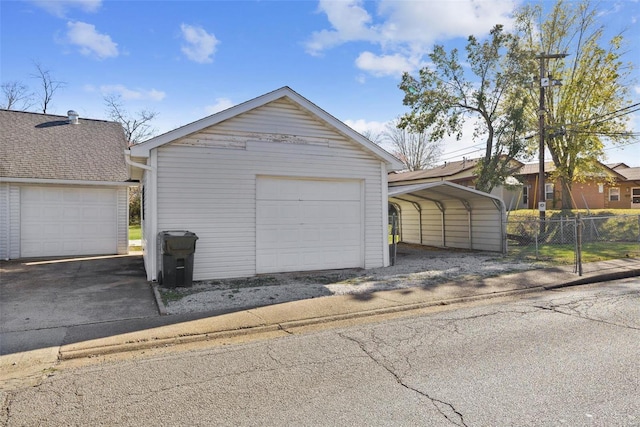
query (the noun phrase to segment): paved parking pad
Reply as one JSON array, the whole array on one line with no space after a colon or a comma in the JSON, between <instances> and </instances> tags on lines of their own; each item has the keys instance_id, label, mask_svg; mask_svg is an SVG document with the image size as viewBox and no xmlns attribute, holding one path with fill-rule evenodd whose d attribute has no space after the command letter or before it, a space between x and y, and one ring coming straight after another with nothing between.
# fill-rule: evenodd
<instances>
[{"instance_id":1,"label":"paved parking pad","mask_svg":"<svg viewBox=\"0 0 640 427\"><path fill-rule=\"evenodd\" d=\"M41 331L44 335L48 329L53 333L56 328L99 323L117 320L143 318L159 315L152 290L146 279L141 255L127 255L65 259L4 261L0 263L0 330L3 334L30 331Z\"/></svg>"}]
</instances>

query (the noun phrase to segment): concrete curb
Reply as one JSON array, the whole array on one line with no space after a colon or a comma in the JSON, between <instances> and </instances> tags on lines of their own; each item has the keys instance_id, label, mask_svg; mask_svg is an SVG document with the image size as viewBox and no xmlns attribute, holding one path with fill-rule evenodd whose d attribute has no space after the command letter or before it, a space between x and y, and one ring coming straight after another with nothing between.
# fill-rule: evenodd
<instances>
[{"instance_id":1,"label":"concrete curb","mask_svg":"<svg viewBox=\"0 0 640 427\"><path fill-rule=\"evenodd\" d=\"M598 276L588 277L582 277L578 279L563 283L554 285L546 286L542 286L546 290L551 290L574 286L589 284L613 280L625 279L640 276L640 268L636 269L600 274Z\"/></svg>"},{"instance_id":2,"label":"concrete curb","mask_svg":"<svg viewBox=\"0 0 640 427\"><path fill-rule=\"evenodd\" d=\"M156 304L157 307L160 315L163 316L167 315L167 311L166 307L163 302L159 291L157 283L152 283L151 285Z\"/></svg>"},{"instance_id":3,"label":"concrete curb","mask_svg":"<svg viewBox=\"0 0 640 427\"><path fill-rule=\"evenodd\" d=\"M61 347L58 356L59 360L67 360L126 352L143 350L211 340L222 339L276 332L280 331L284 334L288 334L290 329L350 320L368 317L373 317L402 312L408 312L438 306L443 306L536 292L554 290L566 287L584 285L606 281L640 276L640 267L626 270L581 277L580 279L564 280L560 283L552 285L537 285L526 288L492 292L488 293L404 304L382 297L388 302L388 306L373 309L352 311L347 308L345 312L330 315L305 318L289 321L282 321L270 324L263 320L254 325L232 326L226 329L215 330L215 327L209 326L210 330L160 337L154 337L135 339L118 343L108 343L100 344L99 340L84 347L80 345L68 345L72 348ZM156 284L153 288L160 313L166 315L166 310L160 296ZM237 311L251 313L256 308Z\"/></svg>"},{"instance_id":4,"label":"concrete curb","mask_svg":"<svg viewBox=\"0 0 640 427\"><path fill-rule=\"evenodd\" d=\"M478 301L501 297L535 292L545 290L541 285L529 288L507 291L419 303L397 305L384 308L303 319L269 325L264 325L192 334L186 334L174 337L154 338L108 345L90 347L74 350L60 350L59 360L67 360L132 351L146 350L159 347L191 343L210 340L252 335L268 332L283 331L290 329L342 321L424 309L429 307L444 306L468 302Z\"/></svg>"}]
</instances>

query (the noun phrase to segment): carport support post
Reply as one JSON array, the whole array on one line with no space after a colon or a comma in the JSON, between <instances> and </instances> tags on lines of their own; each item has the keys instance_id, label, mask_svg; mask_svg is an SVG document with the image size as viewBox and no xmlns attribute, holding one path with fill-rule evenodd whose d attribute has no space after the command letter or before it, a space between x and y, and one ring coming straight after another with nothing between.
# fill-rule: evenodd
<instances>
[{"instance_id":1,"label":"carport support post","mask_svg":"<svg viewBox=\"0 0 640 427\"><path fill-rule=\"evenodd\" d=\"M462 200L461 198L461 202L464 206L467 211L468 217L468 225L469 245L469 249L473 249L473 245L472 224L472 211L471 206L467 200Z\"/></svg>"}]
</instances>

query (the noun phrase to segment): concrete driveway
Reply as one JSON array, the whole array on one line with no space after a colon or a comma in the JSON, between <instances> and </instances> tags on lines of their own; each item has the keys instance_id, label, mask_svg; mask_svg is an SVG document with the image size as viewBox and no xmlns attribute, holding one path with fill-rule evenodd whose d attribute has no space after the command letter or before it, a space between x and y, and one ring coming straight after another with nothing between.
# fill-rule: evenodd
<instances>
[{"instance_id":1,"label":"concrete driveway","mask_svg":"<svg viewBox=\"0 0 640 427\"><path fill-rule=\"evenodd\" d=\"M50 341L54 344L63 340L68 327L83 325L94 325L108 322L159 316L152 289L146 279L141 255L127 255L69 259L0 261L0 354L18 350L23 346L32 347L34 341Z\"/></svg>"}]
</instances>

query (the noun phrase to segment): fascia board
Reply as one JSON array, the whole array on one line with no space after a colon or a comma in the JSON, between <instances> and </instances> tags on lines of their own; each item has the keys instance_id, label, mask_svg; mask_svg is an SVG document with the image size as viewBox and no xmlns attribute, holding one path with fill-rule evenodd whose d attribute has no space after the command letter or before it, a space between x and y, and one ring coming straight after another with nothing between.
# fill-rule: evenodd
<instances>
[{"instance_id":1,"label":"fascia board","mask_svg":"<svg viewBox=\"0 0 640 427\"><path fill-rule=\"evenodd\" d=\"M125 181L100 181L78 180L52 179L24 178L1 177L0 182L4 182L28 184L39 184L62 185L100 186L120 186L125 187L138 186L139 182Z\"/></svg>"}]
</instances>

